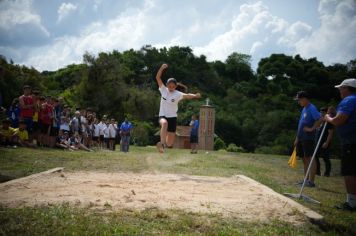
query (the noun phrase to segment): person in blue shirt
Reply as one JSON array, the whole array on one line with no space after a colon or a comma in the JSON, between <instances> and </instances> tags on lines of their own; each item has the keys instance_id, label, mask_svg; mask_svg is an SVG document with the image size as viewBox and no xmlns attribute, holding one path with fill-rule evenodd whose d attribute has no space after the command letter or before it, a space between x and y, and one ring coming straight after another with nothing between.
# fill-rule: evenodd
<instances>
[{"instance_id":1,"label":"person in blue shirt","mask_svg":"<svg viewBox=\"0 0 356 236\"><path fill-rule=\"evenodd\" d=\"M346 185L347 197L346 202L336 208L351 211L356 211L356 78L350 78L350 79L346 79L339 85L334 86L339 89L340 95L342 99L337 108L337 113L335 117L332 117L328 115L325 116L325 121L334 125L337 127L337 131L339 135L341 143L342 154L341 155L341 173L344 177L345 187Z\"/></svg>"},{"instance_id":2,"label":"person in blue shirt","mask_svg":"<svg viewBox=\"0 0 356 236\"><path fill-rule=\"evenodd\" d=\"M304 167L304 176L306 173L309 165L313 155L314 149L316 130L320 125L322 121L321 116L317 108L310 102L310 98L307 92L303 91L299 91L295 98L300 106L303 107L299 121L298 126L297 135L294 144L297 149L297 155L302 158ZM306 181L305 186L310 187L316 187L314 182L317 169L316 166L316 161L314 160L312 164L311 169ZM302 184L303 182L298 183Z\"/></svg>"},{"instance_id":3,"label":"person in blue shirt","mask_svg":"<svg viewBox=\"0 0 356 236\"><path fill-rule=\"evenodd\" d=\"M121 124L120 129L121 142L120 149L123 152L127 152L129 151L130 137L132 129L132 125L128 120L126 116L125 119L123 123Z\"/></svg>"},{"instance_id":4,"label":"person in blue shirt","mask_svg":"<svg viewBox=\"0 0 356 236\"><path fill-rule=\"evenodd\" d=\"M199 120L197 119L196 115L192 115L191 121L190 124L191 129L190 136L191 152L192 154L196 154L197 153L198 139L199 124Z\"/></svg>"},{"instance_id":5,"label":"person in blue shirt","mask_svg":"<svg viewBox=\"0 0 356 236\"><path fill-rule=\"evenodd\" d=\"M19 126L20 109L19 104L19 100L20 99L16 98L12 101L11 107L10 105L8 112L8 116L11 121L11 127L16 128L20 127Z\"/></svg>"}]
</instances>

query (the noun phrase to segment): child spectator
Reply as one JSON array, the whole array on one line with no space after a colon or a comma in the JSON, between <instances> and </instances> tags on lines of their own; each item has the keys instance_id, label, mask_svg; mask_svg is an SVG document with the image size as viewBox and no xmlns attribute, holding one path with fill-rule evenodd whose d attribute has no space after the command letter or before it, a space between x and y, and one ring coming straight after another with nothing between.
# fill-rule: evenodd
<instances>
[{"instance_id":1,"label":"child spectator","mask_svg":"<svg viewBox=\"0 0 356 236\"><path fill-rule=\"evenodd\" d=\"M18 128L19 124L20 110L19 104L19 100L20 99L16 98L12 101L11 107L10 105L8 112L8 116L11 122L11 127L16 128Z\"/></svg>"},{"instance_id":2,"label":"child spectator","mask_svg":"<svg viewBox=\"0 0 356 236\"><path fill-rule=\"evenodd\" d=\"M103 149L105 143L104 134L104 130L106 127L106 118L104 115L101 121L100 121L98 125L99 127L99 143L100 149Z\"/></svg>"},{"instance_id":3,"label":"child spectator","mask_svg":"<svg viewBox=\"0 0 356 236\"><path fill-rule=\"evenodd\" d=\"M38 142L40 134L40 126L39 115L41 107L41 102L39 94L41 93L37 89L33 91L32 96L34 104L34 113L32 119L33 117L33 139L34 139Z\"/></svg>"},{"instance_id":4,"label":"child spectator","mask_svg":"<svg viewBox=\"0 0 356 236\"><path fill-rule=\"evenodd\" d=\"M51 104L51 97L49 96L47 96L44 102L45 103L42 103L40 112L41 130L41 144L48 147L51 146L50 137L50 132L53 120L53 107Z\"/></svg>"},{"instance_id":5,"label":"child spectator","mask_svg":"<svg viewBox=\"0 0 356 236\"><path fill-rule=\"evenodd\" d=\"M109 131L109 119L107 119L104 124L103 128L104 140L104 146L107 148L105 149L109 149L109 136L110 138Z\"/></svg>"},{"instance_id":6,"label":"child spectator","mask_svg":"<svg viewBox=\"0 0 356 236\"><path fill-rule=\"evenodd\" d=\"M190 124L191 130L190 135L191 153L194 154L198 153L197 152L198 138L199 125L199 121L195 115L193 115Z\"/></svg>"},{"instance_id":7,"label":"child spectator","mask_svg":"<svg viewBox=\"0 0 356 236\"><path fill-rule=\"evenodd\" d=\"M71 151L75 150L74 148L70 146L68 139L69 139L69 135L68 131L65 131L61 130L60 129L59 134L56 139L56 147L63 148L61 149L66 149Z\"/></svg>"},{"instance_id":8,"label":"child spectator","mask_svg":"<svg viewBox=\"0 0 356 236\"><path fill-rule=\"evenodd\" d=\"M27 147L36 148L37 146L29 141L29 137L28 132L26 129L26 123L24 121L20 120L19 123L19 128L16 129L17 136L17 140L16 140L18 145L20 146Z\"/></svg>"},{"instance_id":9,"label":"child spectator","mask_svg":"<svg viewBox=\"0 0 356 236\"><path fill-rule=\"evenodd\" d=\"M82 141L80 136L77 132L76 134L68 139L69 145L76 150L80 149L81 150L90 151L88 152L92 151L92 150L88 148L83 144L82 145Z\"/></svg>"},{"instance_id":10,"label":"child spectator","mask_svg":"<svg viewBox=\"0 0 356 236\"><path fill-rule=\"evenodd\" d=\"M0 145L3 146L9 147L11 146L15 148L16 148L15 141L17 134L17 132L15 128L10 127L11 121L7 118L2 121L2 127L0 130Z\"/></svg>"},{"instance_id":11,"label":"child spectator","mask_svg":"<svg viewBox=\"0 0 356 236\"><path fill-rule=\"evenodd\" d=\"M109 149L114 151L115 149L115 143L116 133L115 120L113 119L111 119L111 121L108 126L109 134Z\"/></svg>"},{"instance_id":12,"label":"child spectator","mask_svg":"<svg viewBox=\"0 0 356 236\"><path fill-rule=\"evenodd\" d=\"M68 132L68 133L70 132L70 128L69 123L70 122L69 118L65 116L61 116L60 129L61 130L64 132Z\"/></svg>"},{"instance_id":13,"label":"child spectator","mask_svg":"<svg viewBox=\"0 0 356 236\"><path fill-rule=\"evenodd\" d=\"M21 111L20 112L20 116L24 121L26 123L28 132L31 134L32 130L33 122L34 106L34 102L32 97L31 94L31 87L27 85L26 84L23 88L23 90L24 94L19 97L19 102Z\"/></svg>"},{"instance_id":14,"label":"child spectator","mask_svg":"<svg viewBox=\"0 0 356 236\"><path fill-rule=\"evenodd\" d=\"M80 128L79 123L80 122L79 118L80 116L80 112L78 111L76 111L74 116L70 122L71 134L79 133L80 132Z\"/></svg>"},{"instance_id":15,"label":"child spectator","mask_svg":"<svg viewBox=\"0 0 356 236\"><path fill-rule=\"evenodd\" d=\"M97 118L94 119L93 128L93 136L92 141L93 139L93 145L96 147L98 147L99 143L100 133L100 129L99 122Z\"/></svg>"}]
</instances>

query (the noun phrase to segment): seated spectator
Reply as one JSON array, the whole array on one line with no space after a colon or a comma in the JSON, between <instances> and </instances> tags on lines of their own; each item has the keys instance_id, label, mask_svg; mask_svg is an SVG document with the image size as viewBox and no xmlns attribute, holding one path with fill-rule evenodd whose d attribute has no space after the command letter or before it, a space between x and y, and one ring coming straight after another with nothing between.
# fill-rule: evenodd
<instances>
[{"instance_id":1,"label":"seated spectator","mask_svg":"<svg viewBox=\"0 0 356 236\"><path fill-rule=\"evenodd\" d=\"M19 146L35 148L37 147L37 145L30 142L29 139L28 131L26 129L26 123L22 120L20 120L19 123L19 128L16 129L17 137L16 141Z\"/></svg>"},{"instance_id":2,"label":"seated spectator","mask_svg":"<svg viewBox=\"0 0 356 236\"><path fill-rule=\"evenodd\" d=\"M16 140L17 132L15 128L10 127L11 122L10 119L7 118L2 121L2 126L0 130L0 145L8 147L11 146L15 148L16 148Z\"/></svg>"},{"instance_id":3,"label":"seated spectator","mask_svg":"<svg viewBox=\"0 0 356 236\"><path fill-rule=\"evenodd\" d=\"M66 149L72 151L77 149L73 147L72 147L69 142L68 140L69 138L69 133L70 132L61 130L60 129L59 134L56 140L56 147L63 148L61 149Z\"/></svg>"},{"instance_id":4,"label":"seated spectator","mask_svg":"<svg viewBox=\"0 0 356 236\"><path fill-rule=\"evenodd\" d=\"M68 139L69 145L76 150L80 149L83 150L91 152L92 150L88 148L83 144L82 144L81 140L82 141L80 136L77 132L76 134Z\"/></svg>"}]
</instances>

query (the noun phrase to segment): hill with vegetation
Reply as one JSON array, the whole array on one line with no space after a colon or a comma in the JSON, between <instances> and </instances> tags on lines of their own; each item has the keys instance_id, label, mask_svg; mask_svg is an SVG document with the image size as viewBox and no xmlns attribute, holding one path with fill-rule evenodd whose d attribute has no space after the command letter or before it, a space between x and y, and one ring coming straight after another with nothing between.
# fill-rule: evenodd
<instances>
[{"instance_id":1,"label":"hill with vegetation","mask_svg":"<svg viewBox=\"0 0 356 236\"><path fill-rule=\"evenodd\" d=\"M34 68L15 64L4 57L0 58L0 90L3 106L8 107L13 99L21 94L22 86L27 84L40 89L43 95L62 96L71 107L91 107L100 115L106 114L121 121L126 114L135 122L135 142L140 145L154 144L155 140L154 133L158 130L157 118L159 107L159 94L155 78L156 72L162 63L169 63L169 68L164 75L164 80L172 76L188 87L189 92L199 92L203 94L203 99L208 98L216 108L216 133L219 137L216 148L221 148L225 145L234 144L242 151L286 154L290 151L295 135L300 109L293 98L298 90L306 90L311 94L313 103L319 107L338 104L339 96L334 86L349 77L356 77L356 59L344 64L337 64L326 66L315 58L305 59L298 55L292 56L281 54L273 54L259 62L256 71L252 69L249 55L234 52L224 61L209 62L204 55L196 56L190 47L181 47L177 46L160 49L147 45L138 50L102 52L97 55L87 53L83 54L83 63L69 65L56 71L39 71ZM181 104L178 123L183 125L188 124L191 114L199 112L199 107L204 101L186 101Z\"/></svg>"}]
</instances>

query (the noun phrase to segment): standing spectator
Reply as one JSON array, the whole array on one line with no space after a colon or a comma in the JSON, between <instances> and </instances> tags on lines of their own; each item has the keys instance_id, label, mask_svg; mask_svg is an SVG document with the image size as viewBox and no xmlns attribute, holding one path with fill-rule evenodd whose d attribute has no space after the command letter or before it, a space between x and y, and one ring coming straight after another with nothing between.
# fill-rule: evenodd
<instances>
[{"instance_id":1,"label":"standing spectator","mask_svg":"<svg viewBox=\"0 0 356 236\"><path fill-rule=\"evenodd\" d=\"M68 117L64 116L62 116L61 119L60 130L64 131L62 132L68 132L69 134L70 130L70 126L69 125L70 121Z\"/></svg>"},{"instance_id":2,"label":"standing spectator","mask_svg":"<svg viewBox=\"0 0 356 236\"><path fill-rule=\"evenodd\" d=\"M106 119L105 123L104 121L103 124L103 128L104 142L104 146L107 148L105 149L109 149L109 140L110 136L109 127L109 119Z\"/></svg>"},{"instance_id":3,"label":"standing spectator","mask_svg":"<svg viewBox=\"0 0 356 236\"><path fill-rule=\"evenodd\" d=\"M325 118L326 121L336 126L341 142L342 153L341 160L341 173L344 177L345 184L347 193L347 198L345 203L338 207L339 209L356 212L356 79L352 78L344 80L340 85L334 86L339 89L340 95L342 99L337 108L337 113L335 117L331 117L330 115L326 115Z\"/></svg>"},{"instance_id":4,"label":"standing spectator","mask_svg":"<svg viewBox=\"0 0 356 236\"><path fill-rule=\"evenodd\" d=\"M74 115L74 116L70 122L71 134L73 135L80 132L81 128L80 127L80 112L78 111L76 111Z\"/></svg>"},{"instance_id":5,"label":"standing spectator","mask_svg":"<svg viewBox=\"0 0 356 236\"><path fill-rule=\"evenodd\" d=\"M299 121L297 135L294 144L297 148L297 155L303 159L304 169L304 176L305 176L313 155L314 149L315 132L318 126L319 127L321 122L321 118L320 114L315 106L309 101L309 95L305 91L301 91L297 93L295 100L297 100L300 106L303 107ZM305 186L310 187L316 187L314 182L316 173L316 163L315 159L312 163L310 172L305 184ZM303 181L299 183L300 185Z\"/></svg>"},{"instance_id":6,"label":"standing spectator","mask_svg":"<svg viewBox=\"0 0 356 236\"><path fill-rule=\"evenodd\" d=\"M99 133L99 148L102 149L103 149L105 143L104 140L105 142L104 135L104 130L106 127L106 123L105 125L106 119L106 118L104 115L101 121L100 121L98 125Z\"/></svg>"},{"instance_id":7,"label":"standing spectator","mask_svg":"<svg viewBox=\"0 0 356 236\"><path fill-rule=\"evenodd\" d=\"M33 99L31 95L31 87L27 85L26 84L23 88L23 92L24 94L19 97L19 102L21 111L20 112L20 118L23 119L26 124L27 128L28 131L30 135L32 134L33 122L34 107L34 103Z\"/></svg>"},{"instance_id":8,"label":"standing spectator","mask_svg":"<svg viewBox=\"0 0 356 236\"><path fill-rule=\"evenodd\" d=\"M53 120L53 107L51 103L51 96L47 96L43 104L42 102L40 114L41 128L41 144L48 147L49 146L51 146L50 133Z\"/></svg>"},{"instance_id":9,"label":"standing spectator","mask_svg":"<svg viewBox=\"0 0 356 236\"><path fill-rule=\"evenodd\" d=\"M115 120L113 119L111 119L111 121L108 127L109 131L109 149L113 150L114 152L115 148L115 143L116 133Z\"/></svg>"},{"instance_id":10,"label":"standing spectator","mask_svg":"<svg viewBox=\"0 0 356 236\"><path fill-rule=\"evenodd\" d=\"M99 122L97 118L94 119L93 128L93 136L92 141L93 139L93 145L97 148L99 148L99 143L100 133L100 129Z\"/></svg>"},{"instance_id":11,"label":"standing spectator","mask_svg":"<svg viewBox=\"0 0 356 236\"><path fill-rule=\"evenodd\" d=\"M69 106L68 105L64 105L63 111L62 112L62 116L64 116L69 119L70 119L71 115L71 110Z\"/></svg>"},{"instance_id":12,"label":"standing spectator","mask_svg":"<svg viewBox=\"0 0 356 236\"><path fill-rule=\"evenodd\" d=\"M80 133L82 138L81 140L84 145L88 145L88 137L87 128L88 124L87 119L87 113L86 109L82 108L80 110L80 117L79 121L80 127Z\"/></svg>"},{"instance_id":13,"label":"standing spectator","mask_svg":"<svg viewBox=\"0 0 356 236\"><path fill-rule=\"evenodd\" d=\"M16 98L12 101L11 107L10 105L8 112L8 116L11 122L11 127L16 128L19 126L20 109L19 104L19 100L20 99Z\"/></svg>"},{"instance_id":14,"label":"standing spectator","mask_svg":"<svg viewBox=\"0 0 356 236\"><path fill-rule=\"evenodd\" d=\"M33 123L33 137L36 141L37 142L39 141L40 131L40 126L39 115L41 107L41 103L39 94L40 94L39 90L35 89L32 94L34 105Z\"/></svg>"},{"instance_id":15,"label":"standing spectator","mask_svg":"<svg viewBox=\"0 0 356 236\"><path fill-rule=\"evenodd\" d=\"M328 178L330 175L331 170L330 151L331 144L334 132L334 127L331 123L326 123L325 131L322 138L320 142L320 145L316 154L317 171L317 175L321 176L320 164L319 157L322 157L324 161L325 165L325 170L323 175ZM324 107L320 109L322 117L325 117L326 114L328 114L332 117L334 117L336 113L335 108L331 106L328 109ZM319 140L323 127L324 126L320 126L317 131L317 136L316 140Z\"/></svg>"},{"instance_id":16,"label":"standing spectator","mask_svg":"<svg viewBox=\"0 0 356 236\"><path fill-rule=\"evenodd\" d=\"M50 131L50 147L54 147L56 142L56 138L58 135L59 130L60 126L61 108L59 104L59 102L57 98L52 97L51 101L52 109L52 125Z\"/></svg>"},{"instance_id":17,"label":"standing spectator","mask_svg":"<svg viewBox=\"0 0 356 236\"><path fill-rule=\"evenodd\" d=\"M125 119L123 123L121 124L120 129L121 143L120 147L120 151L124 152L128 152L129 151L130 139L132 129L132 125L131 122L129 122L127 117L125 117Z\"/></svg>"},{"instance_id":18,"label":"standing spectator","mask_svg":"<svg viewBox=\"0 0 356 236\"><path fill-rule=\"evenodd\" d=\"M199 125L199 121L196 116L197 115L192 115L191 121L190 124L191 129L190 136L191 152L192 154L196 154L197 153L198 137Z\"/></svg>"}]
</instances>

